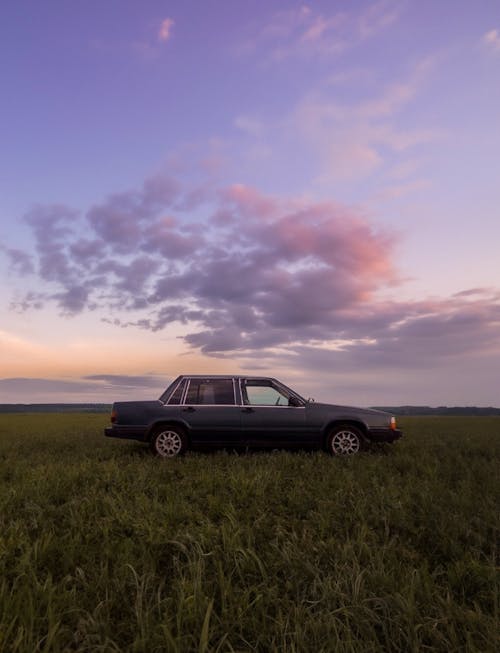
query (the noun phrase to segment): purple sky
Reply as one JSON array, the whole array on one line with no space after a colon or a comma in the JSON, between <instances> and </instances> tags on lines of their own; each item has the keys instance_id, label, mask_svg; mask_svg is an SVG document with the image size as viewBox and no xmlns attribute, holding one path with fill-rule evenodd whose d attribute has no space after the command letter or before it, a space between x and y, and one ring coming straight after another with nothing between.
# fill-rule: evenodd
<instances>
[{"instance_id":1,"label":"purple sky","mask_svg":"<svg viewBox=\"0 0 500 653\"><path fill-rule=\"evenodd\" d=\"M500 6L496 0L460 4L453 0L328 2L150 1L5 2L0 10L2 99L0 191L0 402L95 401L158 396L169 379L182 372L270 374L317 399L360 404L458 404L499 405L500 359L500 197Z\"/></svg>"}]
</instances>

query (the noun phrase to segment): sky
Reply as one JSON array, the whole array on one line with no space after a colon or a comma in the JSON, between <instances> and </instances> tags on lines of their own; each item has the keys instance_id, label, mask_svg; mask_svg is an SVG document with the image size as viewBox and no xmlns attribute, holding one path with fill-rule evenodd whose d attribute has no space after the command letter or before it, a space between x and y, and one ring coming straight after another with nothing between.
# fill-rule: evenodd
<instances>
[{"instance_id":1,"label":"sky","mask_svg":"<svg viewBox=\"0 0 500 653\"><path fill-rule=\"evenodd\" d=\"M0 245L0 403L97 402L158 397L168 382L181 373L232 373L275 376L305 396L324 401L362 405L500 405L500 5L497 0L340 0L300 2L269 0L145 0L5 1L1 3Z\"/></svg>"}]
</instances>

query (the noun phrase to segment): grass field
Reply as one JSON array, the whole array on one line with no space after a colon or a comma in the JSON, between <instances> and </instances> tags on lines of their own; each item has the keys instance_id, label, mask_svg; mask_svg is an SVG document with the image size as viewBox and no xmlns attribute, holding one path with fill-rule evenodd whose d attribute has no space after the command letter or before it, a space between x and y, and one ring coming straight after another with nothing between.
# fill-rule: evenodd
<instances>
[{"instance_id":1,"label":"grass field","mask_svg":"<svg viewBox=\"0 0 500 653\"><path fill-rule=\"evenodd\" d=\"M498 573L500 418L413 417L399 420L406 437L396 445L349 459L334 459L322 453L189 454L181 460L156 460L139 444L105 439L101 433L108 417L101 415L17 415L0 415L0 653L47 651L222 652L368 652L474 651L482 653L498 650Z\"/></svg>"}]
</instances>

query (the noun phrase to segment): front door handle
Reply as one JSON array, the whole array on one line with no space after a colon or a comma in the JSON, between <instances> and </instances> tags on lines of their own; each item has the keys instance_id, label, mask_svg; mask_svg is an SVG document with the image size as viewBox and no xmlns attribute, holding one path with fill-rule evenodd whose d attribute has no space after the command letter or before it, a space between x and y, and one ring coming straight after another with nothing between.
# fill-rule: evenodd
<instances>
[{"instance_id":1,"label":"front door handle","mask_svg":"<svg viewBox=\"0 0 500 653\"><path fill-rule=\"evenodd\" d=\"M242 409L242 413L243 412L247 413L254 412L254 409L251 407L246 407Z\"/></svg>"}]
</instances>

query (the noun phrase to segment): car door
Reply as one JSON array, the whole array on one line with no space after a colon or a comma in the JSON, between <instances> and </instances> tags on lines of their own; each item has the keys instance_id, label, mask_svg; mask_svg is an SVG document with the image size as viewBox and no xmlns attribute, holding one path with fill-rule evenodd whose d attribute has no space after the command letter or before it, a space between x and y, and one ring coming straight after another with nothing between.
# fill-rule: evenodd
<instances>
[{"instance_id":1,"label":"car door","mask_svg":"<svg viewBox=\"0 0 500 653\"><path fill-rule=\"evenodd\" d=\"M249 446L265 447L298 446L307 443L305 408L303 403L298 401L288 393L286 389L268 379L246 379L241 381L242 407L242 423L245 440Z\"/></svg>"},{"instance_id":2,"label":"car door","mask_svg":"<svg viewBox=\"0 0 500 653\"><path fill-rule=\"evenodd\" d=\"M188 424L191 442L196 445L235 446L241 445L242 432L241 416L242 418L241 407L235 402L235 384L233 378L211 378L191 377L189 381L181 411L182 420Z\"/></svg>"}]
</instances>

